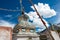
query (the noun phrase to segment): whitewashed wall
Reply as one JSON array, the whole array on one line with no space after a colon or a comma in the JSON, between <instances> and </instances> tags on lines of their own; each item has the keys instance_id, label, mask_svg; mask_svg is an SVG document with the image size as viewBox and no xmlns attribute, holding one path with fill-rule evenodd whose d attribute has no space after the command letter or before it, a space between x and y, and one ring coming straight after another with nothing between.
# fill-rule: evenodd
<instances>
[{"instance_id":1,"label":"whitewashed wall","mask_svg":"<svg viewBox=\"0 0 60 40\"><path fill-rule=\"evenodd\" d=\"M16 40L28 40L28 38L19 38Z\"/></svg>"},{"instance_id":2,"label":"whitewashed wall","mask_svg":"<svg viewBox=\"0 0 60 40\"><path fill-rule=\"evenodd\" d=\"M12 40L12 33L11 28L4 27L0 27L0 40Z\"/></svg>"},{"instance_id":3,"label":"whitewashed wall","mask_svg":"<svg viewBox=\"0 0 60 40\"><path fill-rule=\"evenodd\" d=\"M60 40L60 38L57 32L53 31L51 31L51 33L54 39L56 40Z\"/></svg>"},{"instance_id":4,"label":"whitewashed wall","mask_svg":"<svg viewBox=\"0 0 60 40\"><path fill-rule=\"evenodd\" d=\"M32 38L32 40L40 40L39 37L37 38Z\"/></svg>"},{"instance_id":5,"label":"whitewashed wall","mask_svg":"<svg viewBox=\"0 0 60 40\"><path fill-rule=\"evenodd\" d=\"M9 32L5 30L0 30L0 40L10 40L10 32Z\"/></svg>"},{"instance_id":6,"label":"whitewashed wall","mask_svg":"<svg viewBox=\"0 0 60 40\"><path fill-rule=\"evenodd\" d=\"M17 40L28 40L28 38L17 38ZM32 38L32 40L39 40L39 38Z\"/></svg>"}]
</instances>

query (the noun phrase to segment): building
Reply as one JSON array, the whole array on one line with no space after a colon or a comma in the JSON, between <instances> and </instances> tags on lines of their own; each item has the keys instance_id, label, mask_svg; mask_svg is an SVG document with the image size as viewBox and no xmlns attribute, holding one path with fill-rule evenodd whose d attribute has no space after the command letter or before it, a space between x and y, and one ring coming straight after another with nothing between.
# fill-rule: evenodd
<instances>
[{"instance_id":1,"label":"building","mask_svg":"<svg viewBox=\"0 0 60 40\"><path fill-rule=\"evenodd\" d=\"M40 39L43 40L51 40L51 39L47 30L46 29L38 34L40 34Z\"/></svg>"},{"instance_id":2,"label":"building","mask_svg":"<svg viewBox=\"0 0 60 40\"><path fill-rule=\"evenodd\" d=\"M31 23L27 21L29 17L25 14L21 15L18 19L19 23L14 27L13 32L13 40L39 40L39 35L36 33L35 26L31 24Z\"/></svg>"},{"instance_id":3,"label":"building","mask_svg":"<svg viewBox=\"0 0 60 40\"><path fill-rule=\"evenodd\" d=\"M55 24L52 25L48 28L50 31L54 39L55 40L60 40L59 37L60 39L59 35L60 37L60 24L54 25ZM51 40L51 36L50 38L48 31L46 29L38 34L40 34L40 39L45 40Z\"/></svg>"},{"instance_id":4,"label":"building","mask_svg":"<svg viewBox=\"0 0 60 40\"><path fill-rule=\"evenodd\" d=\"M60 37L60 23L56 25L54 25L54 26L55 29L58 33Z\"/></svg>"},{"instance_id":5,"label":"building","mask_svg":"<svg viewBox=\"0 0 60 40\"><path fill-rule=\"evenodd\" d=\"M12 40L12 28L3 26L0 26L0 40Z\"/></svg>"}]
</instances>

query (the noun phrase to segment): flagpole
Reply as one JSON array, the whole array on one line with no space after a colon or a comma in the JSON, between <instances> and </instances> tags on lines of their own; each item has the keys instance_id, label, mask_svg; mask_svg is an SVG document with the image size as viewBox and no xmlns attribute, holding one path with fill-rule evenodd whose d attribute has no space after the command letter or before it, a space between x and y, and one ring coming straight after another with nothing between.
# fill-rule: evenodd
<instances>
[{"instance_id":1,"label":"flagpole","mask_svg":"<svg viewBox=\"0 0 60 40\"><path fill-rule=\"evenodd\" d=\"M34 8L36 12L39 17L46 28L48 32L50 37L51 37L51 40L54 40L53 35L52 37L51 32L46 25L46 24L43 20L41 16L38 12L33 3L32 0L29 0L32 5Z\"/></svg>"}]
</instances>

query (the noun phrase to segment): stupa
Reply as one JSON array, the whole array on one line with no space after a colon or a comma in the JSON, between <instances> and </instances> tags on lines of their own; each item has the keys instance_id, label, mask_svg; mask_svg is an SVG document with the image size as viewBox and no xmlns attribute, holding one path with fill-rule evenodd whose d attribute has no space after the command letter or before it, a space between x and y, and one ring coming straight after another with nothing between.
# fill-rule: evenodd
<instances>
[{"instance_id":1,"label":"stupa","mask_svg":"<svg viewBox=\"0 0 60 40\"><path fill-rule=\"evenodd\" d=\"M14 27L13 32L13 40L18 40L16 39L21 40L23 39L24 40L31 40L35 39L36 40L39 39L39 36L36 32L34 24L33 26L32 23L28 22L29 17L25 14L22 12L22 15L18 17L18 21L19 23ZM38 39L36 39L36 38L37 38Z\"/></svg>"}]
</instances>

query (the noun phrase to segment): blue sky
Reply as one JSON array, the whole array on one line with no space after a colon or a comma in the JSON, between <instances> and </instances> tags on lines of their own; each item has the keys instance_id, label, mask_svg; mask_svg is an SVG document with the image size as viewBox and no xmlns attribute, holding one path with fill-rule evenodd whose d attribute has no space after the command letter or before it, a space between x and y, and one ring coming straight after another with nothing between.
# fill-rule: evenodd
<instances>
[{"instance_id":1,"label":"blue sky","mask_svg":"<svg viewBox=\"0 0 60 40\"><path fill-rule=\"evenodd\" d=\"M44 15L42 15L45 21L48 22L53 23L51 24L56 24L60 23L60 7L59 3L60 5L60 0L32 0L35 5L36 3L37 7L39 2L41 5L41 2L43 6L46 4L48 4L48 7L50 7L49 11L47 13L51 10L53 9L56 13L56 15L52 15L51 17ZM19 12L14 12L10 11L0 10L0 25L1 25L5 22L7 23L4 25L9 24L13 24L13 25L18 23L18 16L22 14ZM15 10L20 10L20 0L0 0L0 8L10 9ZM23 3L22 3L25 9L25 12L28 13L32 11L33 11L32 14L34 11L34 9L30 7L32 6L29 1L30 0L23 0ZM35 18L34 20L36 21ZM35 21L34 23L36 23ZM39 10L40 10L40 9L39 8ZM44 12L43 11L43 13L44 13ZM54 13L54 12L53 11L53 13ZM49 15L50 15L50 14L49 13ZM2 24L2 22L3 22L3 23Z\"/></svg>"}]
</instances>

